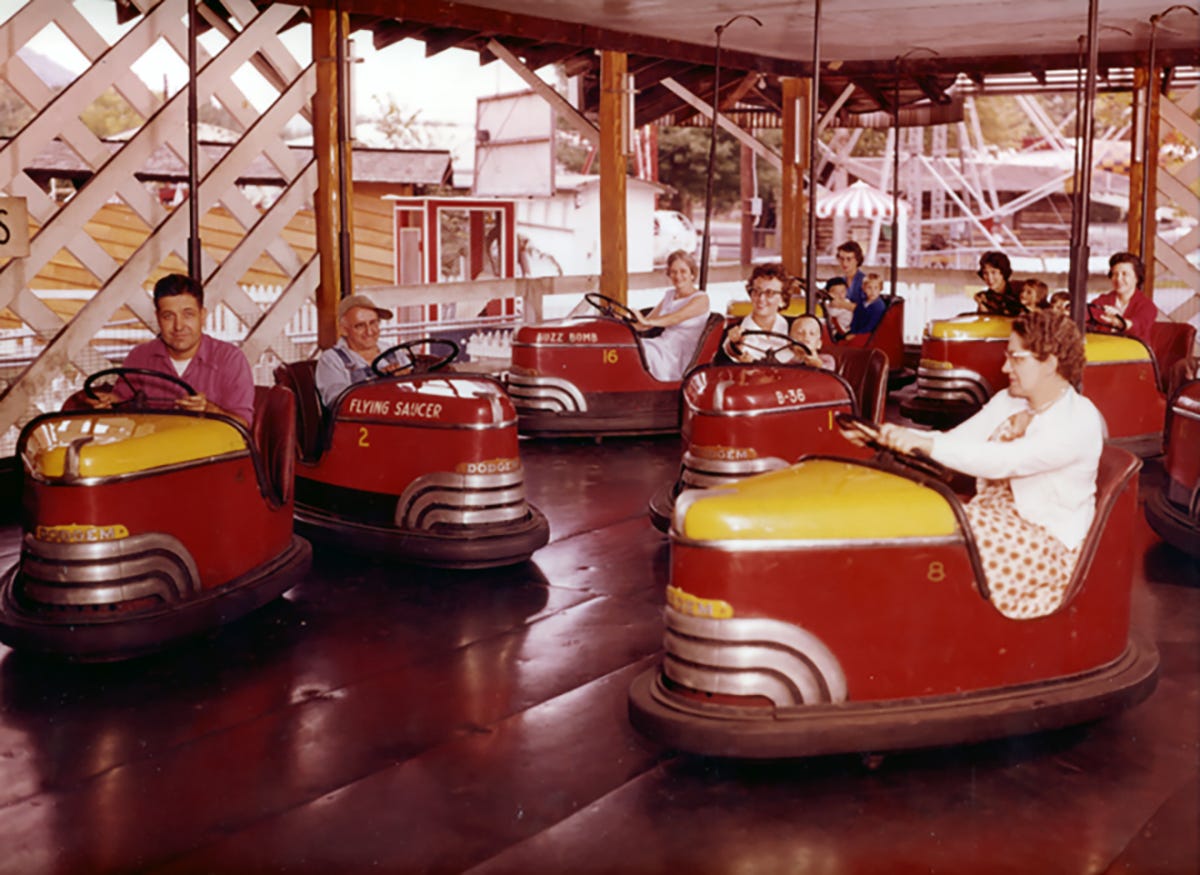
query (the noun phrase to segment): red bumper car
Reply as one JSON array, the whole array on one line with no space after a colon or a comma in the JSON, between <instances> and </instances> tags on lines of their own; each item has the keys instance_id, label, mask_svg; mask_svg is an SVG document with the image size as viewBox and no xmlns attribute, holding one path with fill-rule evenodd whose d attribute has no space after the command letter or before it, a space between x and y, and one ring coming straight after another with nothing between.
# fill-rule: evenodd
<instances>
[{"instance_id":1,"label":"red bumper car","mask_svg":"<svg viewBox=\"0 0 1200 875\"><path fill-rule=\"evenodd\" d=\"M887 360L889 389L895 389L913 382L915 375L905 364L903 331L904 327L904 298L894 295L883 295L887 307L876 328L869 334L842 335L834 330L829 315L829 307L823 307L826 316L825 329L832 343L825 348L831 352L839 348L862 348L877 349L883 352Z\"/></svg>"},{"instance_id":2,"label":"red bumper car","mask_svg":"<svg viewBox=\"0 0 1200 875\"><path fill-rule=\"evenodd\" d=\"M631 327L632 311L602 296L588 296L602 301L613 317L577 318L520 327L512 343L512 365L506 377L506 388L518 412L520 433L533 436L584 436L671 433L680 428L680 381L660 382L649 373L638 333ZM712 361L719 348L724 320L719 314L711 314L689 367Z\"/></svg>"},{"instance_id":3,"label":"red bumper car","mask_svg":"<svg viewBox=\"0 0 1200 875\"><path fill-rule=\"evenodd\" d=\"M1165 541L1200 561L1200 380L1193 380L1181 386L1172 399L1166 432L1165 485L1148 493L1145 511L1150 525Z\"/></svg>"},{"instance_id":4,"label":"red bumper car","mask_svg":"<svg viewBox=\"0 0 1200 875\"><path fill-rule=\"evenodd\" d=\"M315 361L280 365L275 380L292 388L297 397L299 462L296 471L296 521L298 529L316 542L363 554L381 555L419 564L451 568L481 568L520 563L548 541L549 525L540 511L527 503L513 406L498 382L490 377L443 372L379 378L349 386L325 413L314 384Z\"/></svg>"},{"instance_id":5,"label":"red bumper car","mask_svg":"<svg viewBox=\"0 0 1200 875\"><path fill-rule=\"evenodd\" d=\"M661 487L650 500L649 511L653 525L665 532L669 527L676 498L685 489L719 486L746 477L787 467L805 455L824 453L866 458L871 453L844 440L835 425L837 413L849 413L879 423L884 413L888 373L886 358L881 350L835 346L836 371L813 368L804 365L770 363L710 365L694 369L685 381L683 395L684 410L682 430L684 450L679 477Z\"/></svg>"},{"instance_id":6,"label":"red bumper car","mask_svg":"<svg viewBox=\"0 0 1200 875\"><path fill-rule=\"evenodd\" d=\"M1084 371L1082 391L1097 406L1107 422L1109 442L1145 457L1161 453L1166 406L1165 386L1168 370L1191 349L1196 330L1186 323L1156 322L1150 346L1133 337L1090 332L1086 336L1087 364ZM1005 350L1012 323L1011 317L971 314L931 323L926 329L914 396L901 402L901 412L911 420L941 428L953 426L976 412L994 392L1008 384L1002 370Z\"/></svg>"},{"instance_id":7,"label":"red bumper car","mask_svg":"<svg viewBox=\"0 0 1200 875\"><path fill-rule=\"evenodd\" d=\"M311 546L292 532L293 398L285 389L261 390L253 433L231 418L165 409L155 412L140 393L131 404L108 410L82 410L38 416L22 429L16 450L23 463L23 540L20 561L0 580L0 639L10 647L80 661L111 661L137 656L234 620L280 595L304 577L311 562Z\"/></svg>"},{"instance_id":8,"label":"red bumper car","mask_svg":"<svg viewBox=\"0 0 1200 875\"><path fill-rule=\"evenodd\" d=\"M1134 704L1149 694L1157 678L1158 652L1129 632L1133 555L1128 534L1137 512L1137 457L1109 446L1101 457L1096 517L1062 607L1047 617L1010 620L993 607L959 497L939 480L883 457L871 462L819 457L717 489L691 491L681 497L672 528L664 661L635 680L628 695L631 721L644 734L684 751L713 756L764 758L876 752L971 742L1086 722Z\"/></svg>"}]
</instances>

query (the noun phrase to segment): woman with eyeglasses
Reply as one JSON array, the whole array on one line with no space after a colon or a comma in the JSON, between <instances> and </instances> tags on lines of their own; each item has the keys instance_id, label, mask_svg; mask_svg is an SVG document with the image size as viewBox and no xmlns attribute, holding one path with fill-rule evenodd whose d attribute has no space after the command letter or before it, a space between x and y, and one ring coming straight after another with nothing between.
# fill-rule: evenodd
<instances>
[{"instance_id":1,"label":"woman with eyeglasses","mask_svg":"<svg viewBox=\"0 0 1200 875\"><path fill-rule=\"evenodd\" d=\"M965 508L994 604L1004 615L1028 619L1050 613L1060 605L1094 515L1097 471L1105 433L1104 421L1093 403L1077 391L1084 364L1084 341L1072 319L1052 310L1037 310L1015 318L1003 369L1010 379L1009 387L993 396L976 415L946 433L931 433L885 423L881 428L880 441L896 451L920 455L977 478L977 491Z\"/></svg>"},{"instance_id":2,"label":"woman with eyeglasses","mask_svg":"<svg viewBox=\"0 0 1200 875\"><path fill-rule=\"evenodd\" d=\"M781 263L767 263L755 265L746 284L747 291L752 303L752 310L741 322L730 329L722 348L726 355L734 361L748 363L760 360L770 351L780 350L788 345L786 339L789 329L787 320L779 312L790 304L791 278ZM768 331L781 337L769 337L754 335L744 337L744 332Z\"/></svg>"}]
</instances>

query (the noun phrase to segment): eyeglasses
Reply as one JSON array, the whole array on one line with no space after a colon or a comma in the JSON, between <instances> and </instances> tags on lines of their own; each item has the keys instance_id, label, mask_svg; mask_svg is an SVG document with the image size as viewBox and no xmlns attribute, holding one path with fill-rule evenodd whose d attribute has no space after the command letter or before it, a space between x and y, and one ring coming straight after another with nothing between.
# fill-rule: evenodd
<instances>
[{"instance_id":1,"label":"eyeglasses","mask_svg":"<svg viewBox=\"0 0 1200 875\"><path fill-rule=\"evenodd\" d=\"M1030 358L1034 355L1031 351L1013 351L1005 350L1005 358L1011 363Z\"/></svg>"},{"instance_id":2,"label":"eyeglasses","mask_svg":"<svg viewBox=\"0 0 1200 875\"><path fill-rule=\"evenodd\" d=\"M350 326L352 330L360 332L370 331L379 329L380 321L377 319L355 323Z\"/></svg>"},{"instance_id":3,"label":"eyeglasses","mask_svg":"<svg viewBox=\"0 0 1200 875\"><path fill-rule=\"evenodd\" d=\"M755 288L750 290L749 295L752 297L771 297L782 296L782 291L774 289L763 289Z\"/></svg>"}]
</instances>

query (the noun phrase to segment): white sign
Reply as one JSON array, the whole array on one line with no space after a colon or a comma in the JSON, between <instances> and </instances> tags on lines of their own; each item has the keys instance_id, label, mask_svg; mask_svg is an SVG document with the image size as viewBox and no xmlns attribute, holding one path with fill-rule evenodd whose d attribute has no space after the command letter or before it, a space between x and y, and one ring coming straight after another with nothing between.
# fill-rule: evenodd
<instances>
[{"instance_id":1,"label":"white sign","mask_svg":"<svg viewBox=\"0 0 1200 875\"><path fill-rule=\"evenodd\" d=\"M22 197L0 197L0 257L24 257L29 255L29 226L26 199Z\"/></svg>"},{"instance_id":2,"label":"white sign","mask_svg":"<svg viewBox=\"0 0 1200 875\"><path fill-rule=\"evenodd\" d=\"M477 197L504 197L553 196L555 189L555 109L543 98L531 90L477 99L476 141L473 195Z\"/></svg>"}]
</instances>

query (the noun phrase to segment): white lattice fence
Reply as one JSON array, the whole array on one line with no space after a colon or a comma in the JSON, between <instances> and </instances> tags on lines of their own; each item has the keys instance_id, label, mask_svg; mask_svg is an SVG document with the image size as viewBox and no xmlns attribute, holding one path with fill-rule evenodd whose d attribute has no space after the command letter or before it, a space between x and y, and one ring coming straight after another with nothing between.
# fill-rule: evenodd
<instances>
[{"instance_id":1,"label":"white lattice fence","mask_svg":"<svg viewBox=\"0 0 1200 875\"><path fill-rule=\"evenodd\" d=\"M184 269L189 228L187 206L167 207L137 176L165 149L185 164L189 153L186 87L168 96L153 92L132 70L150 52L172 51L186 67L187 0L132 0L141 15L118 37L109 38L71 4L30 0L0 26L0 79L34 112L31 120L0 145L0 192L26 198L35 228L28 257L0 263L0 306L24 325L41 352L23 371L12 375L0 394L0 453L12 444L16 428L93 370L107 366L113 350L97 342L116 322L153 324L153 307L145 290L161 273ZM194 83L199 104L217 103L231 119L237 141L225 150L202 151L196 168L202 228L219 212L222 240L201 240L206 304L220 315L221 333L241 338L252 361L269 348L285 358L294 353L283 328L316 288L315 239L298 242L294 228L284 231L300 211L310 209L316 182L315 161L300 162L284 141L283 130L310 116L316 77L312 65L279 38L297 11L295 6L269 5L260 12L250 0L224 0L225 19L203 5L199 9L212 31L197 49L198 67ZM86 58L87 67L57 91L39 78L21 50L46 41L46 28L66 39ZM80 119L82 112L111 87L144 122L118 145L99 139ZM25 169L44 163L48 150L68 155L91 176L86 185L64 202L39 186ZM87 276L94 293L71 314L44 301L37 290L52 286L64 263ZM274 166L285 186L266 211L255 205L237 182L247 166L261 157ZM243 288L247 275L265 268L281 279L282 290L265 309ZM119 244L92 229L101 211L116 201L129 215ZM239 73L251 68L274 90L274 99L262 110L238 87Z\"/></svg>"}]
</instances>

